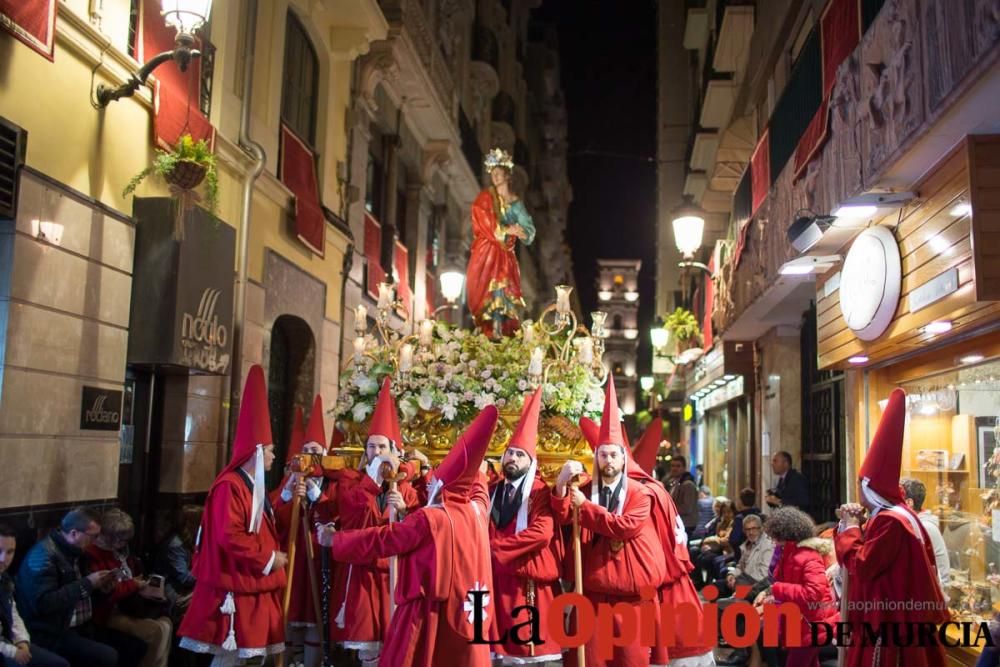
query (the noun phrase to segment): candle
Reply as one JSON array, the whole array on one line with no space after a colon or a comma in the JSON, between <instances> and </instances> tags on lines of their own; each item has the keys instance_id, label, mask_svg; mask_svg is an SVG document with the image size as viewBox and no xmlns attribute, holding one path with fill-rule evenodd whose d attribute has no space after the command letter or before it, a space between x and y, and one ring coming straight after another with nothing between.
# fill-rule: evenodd
<instances>
[{"instance_id":1,"label":"candle","mask_svg":"<svg viewBox=\"0 0 1000 667\"><path fill-rule=\"evenodd\" d=\"M579 346L578 359L580 363L588 365L592 364L593 360L593 339L586 337L581 339Z\"/></svg>"},{"instance_id":2,"label":"candle","mask_svg":"<svg viewBox=\"0 0 1000 667\"><path fill-rule=\"evenodd\" d=\"M425 319L420 323L419 342L421 346L428 348L432 345L433 339L434 321L429 319Z\"/></svg>"},{"instance_id":3,"label":"candle","mask_svg":"<svg viewBox=\"0 0 1000 667\"><path fill-rule=\"evenodd\" d=\"M541 376L543 371L542 364L544 353L543 349L540 347L536 347L533 351L530 361L528 371L529 376Z\"/></svg>"},{"instance_id":4,"label":"candle","mask_svg":"<svg viewBox=\"0 0 1000 667\"><path fill-rule=\"evenodd\" d=\"M354 354L355 362L360 362L362 358L365 348L365 340L363 336L358 336L353 340Z\"/></svg>"},{"instance_id":5,"label":"candle","mask_svg":"<svg viewBox=\"0 0 1000 667\"><path fill-rule=\"evenodd\" d=\"M381 311L390 309L394 300L394 284L386 282L379 285L378 309Z\"/></svg>"},{"instance_id":6,"label":"candle","mask_svg":"<svg viewBox=\"0 0 1000 667\"><path fill-rule=\"evenodd\" d=\"M570 309L570 295L572 290L572 286L563 285L559 285L555 287L557 294L557 302L556 306L558 314L565 315L569 313Z\"/></svg>"},{"instance_id":7,"label":"candle","mask_svg":"<svg viewBox=\"0 0 1000 667\"><path fill-rule=\"evenodd\" d=\"M534 326L531 320L527 320L522 324L523 342L524 345L529 346L533 343L534 337Z\"/></svg>"},{"instance_id":8,"label":"candle","mask_svg":"<svg viewBox=\"0 0 1000 667\"><path fill-rule=\"evenodd\" d=\"M412 366L413 346L407 343L401 346L399 358L399 370L402 374L408 372Z\"/></svg>"},{"instance_id":9,"label":"candle","mask_svg":"<svg viewBox=\"0 0 1000 667\"><path fill-rule=\"evenodd\" d=\"M355 329L359 334L364 332L367 328L367 307L363 304L359 304L355 309L354 313L355 317Z\"/></svg>"}]
</instances>

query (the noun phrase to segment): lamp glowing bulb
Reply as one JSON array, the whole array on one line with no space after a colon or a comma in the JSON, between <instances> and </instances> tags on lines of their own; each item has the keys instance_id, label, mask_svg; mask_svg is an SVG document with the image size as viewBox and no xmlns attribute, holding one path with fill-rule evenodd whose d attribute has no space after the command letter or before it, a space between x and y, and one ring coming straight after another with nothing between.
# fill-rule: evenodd
<instances>
[{"instance_id":1,"label":"lamp glowing bulb","mask_svg":"<svg viewBox=\"0 0 1000 667\"><path fill-rule=\"evenodd\" d=\"M941 334L949 332L952 328L952 321L934 321L924 327L924 332L930 334Z\"/></svg>"}]
</instances>

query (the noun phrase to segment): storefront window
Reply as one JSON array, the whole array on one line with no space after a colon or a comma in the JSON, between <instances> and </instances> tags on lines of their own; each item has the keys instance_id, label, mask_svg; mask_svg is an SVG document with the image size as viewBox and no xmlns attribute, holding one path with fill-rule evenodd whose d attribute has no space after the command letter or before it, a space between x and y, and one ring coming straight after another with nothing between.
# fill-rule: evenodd
<instances>
[{"instance_id":1,"label":"storefront window","mask_svg":"<svg viewBox=\"0 0 1000 667\"><path fill-rule=\"evenodd\" d=\"M938 524L948 551L950 570L945 592L954 620L979 622L990 619L1000 606L1000 428L1000 359L984 360L968 356L958 368L900 383L907 393L907 425L902 464L902 477L919 480L926 488L922 519ZM881 396L876 411L884 407L887 396Z\"/></svg>"},{"instance_id":2,"label":"storefront window","mask_svg":"<svg viewBox=\"0 0 1000 667\"><path fill-rule=\"evenodd\" d=\"M706 415L707 425L707 438L704 443L706 483L715 496L729 496L728 481L728 460L729 418L725 403L721 408L708 411Z\"/></svg>"}]
</instances>

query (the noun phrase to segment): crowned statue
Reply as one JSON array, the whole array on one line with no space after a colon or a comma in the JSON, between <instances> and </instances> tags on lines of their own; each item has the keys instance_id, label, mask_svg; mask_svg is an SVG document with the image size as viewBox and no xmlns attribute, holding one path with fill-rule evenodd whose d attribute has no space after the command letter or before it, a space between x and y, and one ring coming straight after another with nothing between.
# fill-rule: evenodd
<instances>
[{"instance_id":1,"label":"crowned statue","mask_svg":"<svg viewBox=\"0 0 1000 667\"><path fill-rule=\"evenodd\" d=\"M524 306L521 289L520 272L515 250L518 239L525 244L531 244L535 235L534 224L523 203L512 191L510 182L514 164L510 154L499 148L493 148L483 161L491 184L475 198L471 212L473 238L467 272L467 291L468 305L478 327L495 338L513 334L519 327L519 309Z\"/></svg>"}]
</instances>

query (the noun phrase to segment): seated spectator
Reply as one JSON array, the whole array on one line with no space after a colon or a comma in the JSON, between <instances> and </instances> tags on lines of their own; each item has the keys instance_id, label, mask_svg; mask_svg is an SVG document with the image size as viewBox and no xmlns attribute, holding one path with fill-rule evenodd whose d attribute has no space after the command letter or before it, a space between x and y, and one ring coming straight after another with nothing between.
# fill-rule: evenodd
<instances>
[{"instance_id":1,"label":"seated spectator","mask_svg":"<svg viewBox=\"0 0 1000 667\"><path fill-rule=\"evenodd\" d=\"M729 543L729 538L733 529L735 517L735 504L726 498L722 497L717 499L719 504L719 515L708 524L706 537L702 540L695 560L694 583L699 588L707 583L716 579L720 576L720 568L728 559L732 558L733 553Z\"/></svg>"},{"instance_id":2,"label":"seated spectator","mask_svg":"<svg viewBox=\"0 0 1000 667\"><path fill-rule=\"evenodd\" d=\"M190 601L195 579L191 571L191 559L194 543L191 527L200 524L200 507L193 505L175 509L163 524L158 534L152 571L165 578L165 593L172 606L172 613L178 621Z\"/></svg>"},{"instance_id":3,"label":"seated spectator","mask_svg":"<svg viewBox=\"0 0 1000 667\"><path fill-rule=\"evenodd\" d=\"M816 526L809 515L793 507L783 507L776 510L768 519L766 526L767 533L775 543L782 545L782 551L775 567L770 591L762 593L761 605L791 603L798 607L802 616L801 626L798 630L802 646L788 649L785 667L816 667L821 646L827 641L826 629L838 621L839 613L827 575L826 556L833 548L831 541L816 537ZM814 625L818 645L812 645ZM787 628L786 633L796 632L795 628Z\"/></svg>"},{"instance_id":4,"label":"seated spectator","mask_svg":"<svg viewBox=\"0 0 1000 667\"><path fill-rule=\"evenodd\" d=\"M68 660L73 667L130 667L139 663L146 649L141 641L114 631L97 628L92 621L94 591L109 590L114 585L115 573L109 570L97 570L84 577L81 573L81 562L85 551L100 534L100 527L93 513L82 507L69 512L62 520L60 526L30 549L20 567L16 588L18 608L34 641Z\"/></svg>"},{"instance_id":5,"label":"seated spectator","mask_svg":"<svg viewBox=\"0 0 1000 667\"><path fill-rule=\"evenodd\" d=\"M741 490L736 505L737 511L734 518L734 523L732 532L729 538L729 543L733 550L735 559L739 559L741 546L745 538L743 531L743 521L746 517L755 515L759 517L762 513L760 508L756 506L756 492L751 488L748 487Z\"/></svg>"},{"instance_id":6,"label":"seated spectator","mask_svg":"<svg viewBox=\"0 0 1000 667\"><path fill-rule=\"evenodd\" d=\"M7 572L16 553L16 535L12 528L4 524L0 524L0 658L4 667L27 665L35 667L69 667L69 663L64 659L31 642L30 636L19 614L14 598L14 584Z\"/></svg>"},{"instance_id":7,"label":"seated spectator","mask_svg":"<svg viewBox=\"0 0 1000 667\"><path fill-rule=\"evenodd\" d=\"M165 613L169 604L161 587L150 586L147 579L141 576L141 563L129 554L129 543L135 532L133 520L122 510L114 508L105 512L101 521L101 533L86 551L88 558L88 568L92 571L112 570L118 573L110 589L96 597L94 605L94 623L135 637L147 646L140 667L166 667L172 635L172 625Z\"/></svg>"},{"instance_id":8,"label":"seated spectator","mask_svg":"<svg viewBox=\"0 0 1000 667\"><path fill-rule=\"evenodd\" d=\"M734 565L728 568L724 586L720 585L720 591L729 591L719 594L731 596L737 585L766 588L768 582L769 566L775 550L775 545L769 536L764 532L761 516L752 514L746 516L741 522L745 536L738 562ZM757 596L753 590L747 599L751 601Z\"/></svg>"},{"instance_id":9,"label":"seated spectator","mask_svg":"<svg viewBox=\"0 0 1000 667\"><path fill-rule=\"evenodd\" d=\"M712 496L710 487L703 486L699 489L698 510L698 519L694 536L695 538L700 539L705 536L706 527L711 520L717 516L717 510L715 498Z\"/></svg>"},{"instance_id":10,"label":"seated spectator","mask_svg":"<svg viewBox=\"0 0 1000 667\"><path fill-rule=\"evenodd\" d=\"M950 583L950 559L947 548L940 530L939 517L923 507L926 497L926 486L918 480L909 478L900 479L900 484L903 488L905 501L913 510L924 527L930 538L934 553L936 569L943 596L947 601L947 593Z\"/></svg>"}]
</instances>

